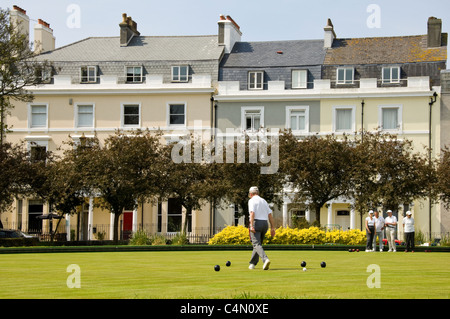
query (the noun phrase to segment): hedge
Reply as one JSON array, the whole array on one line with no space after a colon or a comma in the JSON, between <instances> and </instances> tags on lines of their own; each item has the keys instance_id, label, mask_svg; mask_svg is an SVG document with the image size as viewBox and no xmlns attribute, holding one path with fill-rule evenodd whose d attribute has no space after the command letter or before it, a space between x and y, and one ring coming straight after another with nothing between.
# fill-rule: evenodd
<instances>
[{"instance_id":1,"label":"hedge","mask_svg":"<svg viewBox=\"0 0 450 319\"><path fill-rule=\"evenodd\" d=\"M300 229L287 227L286 228L280 227L275 231L275 237L270 237L270 230L266 233L264 244L285 245L318 244L326 244L330 243L334 244L355 245L364 245L366 242L366 232L356 229L344 231L336 230L326 231L318 227L312 227ZM210 245L247 245L251 244L249 236L249 229L243 226L227 226L227 227L210 239L208 243Z\"/></svg>"}]
</instances>

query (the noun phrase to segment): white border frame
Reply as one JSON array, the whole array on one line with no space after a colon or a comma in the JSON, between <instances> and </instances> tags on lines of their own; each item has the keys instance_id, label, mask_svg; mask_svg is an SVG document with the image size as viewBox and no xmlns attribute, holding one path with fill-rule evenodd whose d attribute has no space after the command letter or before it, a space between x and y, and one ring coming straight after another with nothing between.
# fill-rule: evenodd
<instances>
[{"instance_id":1,"label":"white border frame","mask_svg":"<svg viewBox=\"0 0 450 319\"><path fill-rule=\"evenodd\" d=\"M79 75L80 75L79 82L81 84L93 84L97 83L98 75L98 65L81 65L79 71L80 72ZM95 70L94 81L89 81L89 68L95 68ZM82 75L82 69L85 67L87 70L87 78L88 80L84 82L82 80L83 76Z\"/></svg>"},{"instance_id":2,"label":"white border frame","mask_svg":"<svg viewBox=\"0 0 450 319\"><path fill-rule=\"evenodd\" d=\"M181 64L179 65L172 65L171 67L171 71L170 76L171 82L178 83L185 83L189 82L190 74L189 70L190 68L188 64ZM173 68L176 67L180 68L178 74L179 79L181 77L180 75L181 67L186 67L187 69L187 79L185 80L174 80L173 75Z\"/></svg>"},{"instance_id":3,"label":"white border frame","mask_svg":"<svg viewBox=\"0 0 450 319\"><path fill-rule=\"evenodd\" d=\"M355 80L354 81L355 75L355 68L350 66L347 67L343 66L341 67L337 67L336 70L336 84L339 85L350 85L354 84ZM351 83L346 83L347 80L345 76L346 72L344 70L344 81L339 81L339 70L341 69L352 69L352 76Z\"/></svg>"},{"instance_id":4,"label":"white border frame","mask_svg":"<svg viewBox=\"0 0 450 319\"><path fill-rule=\"evenodd\" d=\"M144 81L144 74L143 76L144 69L142 65L125 65L124 68L124 72L125 80L124 82L128 84L136 84L143 83ZM127 77L128 71L127 73L127 68L140 68L141 70L141 74L140 76L141 80L139 81L133 81L129 82L127 81L128 75Z\"/></svg>"},{"instance_id":5,"label":"white border frame","mask_svg":"<svg viewBox=\"0 0 450 319\"><path fill-rule=\"evenodd\" d=\"M356 132L356 106L354 105L340 105L338 106L333 106L332 109L332 132L335 133L352 133ZM336 116L337 110L341 110L339 109L351 109L352 111L352 128L349 130L337 130L336 125Z\"/></svg>"},{"instance_id":6,"label":"white border frame","mask_svg":"<svg viewBox=\"0 0 450 319\"><path fill-rule=\"evenodd\" d=\"M120 114L121 121L120 123L120 127L125 129L126 128L141 128L142 116L141 106L141 102L123 102L121 103ZM127 106L131 106L133 105L137 105L139 110L139 123L136 125L126 125L124 122L124 107Z\"/></svg>"},{"instance_id":7,"label":"white border frame","mask_svg":"<svg viewBox=\"0 0 450 319\"><path fill-rule=\"evenodd\" d=\"M263 90L264 88L264 73L266 72L259 70L249 70L247 76L247 89L250 90ZM262 79L261 88L251 88L250 85L250 74L252 73L260 73L262 74L261 81Z\"/></svg>"},{"instance_id":8,"label":"white border frame","mask_svg":"<svg viewBox=\"0 0 450 319\"><path fill-rule=\"evenodd\" d=\"M187 110L188 110L186 101L171 101L166 103L166 126L169 128L183 128L187 127ZM170 106L173 105L184 105L184 124L170 124Z\"/></svg>"},{"instance_id":9,"label":"white border frame","mask_svg":"<svg viewBox=\"0 0 450 319\"><path fill-rule=\"evenodd\" d=\"M44 103L34 102L36 103L31 102L33 103L28 103L27 108L28 106L28 114L27 125L29 130L36 131L46 131L48 130L49 122L49 103L45 102ZM32 107L34 106L45 106L46 108L46 121L45 126L33 126L32 121Z\"/></svg>"},{"instance_id":10,"label":"white border frame","mask_svg":"<svg viewBox=\"0 0 450 319\"><path fill-rule=\"evenodd\" d=\"M96 125L95 124L95 103L91 102L76 102L74 105L74 129L79 129L81 130L86 129L86 130L90 129L94 129ZM81 106L88 106L88 105L92 106L92 126L79 126L78 121L78 107Z\"/></svg>"},{"instance_id":11,"label":"white border frame","mask_svg":"<svg viewBox=\"0 0 450 319\"><path fill-rule=\"evenodd\" d=\"M305 111L305 129L303 130L292 130L293 134L309 133L309 124L310 120L309 115L309 105L300 105L298 106L286 106L286 121L285 126L287 129L291 129L290 124L290 116L291 111L296 110L301 110Z\"/></svg>"},{"instance_id":12,"label":"white border frame","mask_svg":"<svg viewBox=\"0 0 450 319\"><path fill-rule=\"evenodd\" d=\"M399 66L384 66L383 68L382 66L381 76L381 80L382 84L397 84L401 82L401 67ZM397 68L398 70L398 80L396 81L392 81L392 70L393 68ZM390 77L388 82L384 81L384 70L386 69L390 69Z\"/></svg>"},{"instance_id":13,"label":"white border frame","mask_svg":"<svg viewBox=\"0 0 450 319\"><path fill-rule=\"evenodd\" d=\"M259 110L261 115L260 122L261 127L263 128L265 127L264 114L264 106L242 106L241 109L241 128L243 131L247 131L246 126L246 111L253 110L251 111L258 110ZM248 131L251 132L258 132L259 130L260 129L253 131Z\"/></svg>"},{"instance_id":14,"label":"white border frame","mask_svg":"<svg viewBox=\"0 0 450 319\"><path fill-rule=\"evenodd\" d=\"M403 112L403 105L401 104L385 104L381 105L378 105L378 122L379 130L383 132L391 133L395 133L402 134L403 132L403 118L402 120ZM385 108L397 108L398 128L396 129L383 129L383 118L382 113L383 109L387 109Z\"/></svg>"},{"instance_id":15,"label":"white border frame","mask_svg":"<svg viewBox=\"0 0 450 319\"><path fill-rule=\"evenodd\" d=\"M291 72L291 89L307 89L308 85L308 70L306 69L292 69ZM293 75L294 71L300 71L305 72L306 79L305 84L305 86L301 86L295 87L293 85L294 80L293 82L294 77Z\"/></svg>"}]
</instances>

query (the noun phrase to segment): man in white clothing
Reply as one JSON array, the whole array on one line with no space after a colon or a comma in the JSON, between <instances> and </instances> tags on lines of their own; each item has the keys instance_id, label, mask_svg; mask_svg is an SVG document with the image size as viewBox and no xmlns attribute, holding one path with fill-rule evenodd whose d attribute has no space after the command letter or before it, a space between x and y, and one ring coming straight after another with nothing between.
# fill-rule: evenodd
<instances>
[{"instance_id":1,"label":"man in white clothing","mask_svg":"<svg viewBox=\"0 0 450 319\"><path fill-rule=\"evenodd\" d=\"M250 187L249 194L250 199L248 203L248 207L250 216L250 226L249 224L250 237L253 247L252 255L250 260L249 269L254 269L260 258L263 262L263 270L269 269L270 261L264 251L262 244L268 229L268 220L270 223L272 237L275 235L274 220L273 221L272 211L266 201L259 196L259 191L257 187Z\"/></svg>"},{"instance_id":2,"label":"man in white clothing","mask_svg":"<svg viewBox=\"0 0 450 319\"><path fill-rule=\"evenodd\" d=\"M397 217L392 215L392 210L388 210L387 213L388 215L385 220L386 231L386 235L389 247L389 252L396 252L395 236L397 227Z\"/></svg>"},{"instance_id":3,"label":"man in white clothing","mask_svg":"<svg viewBox=\"0 0 450 319\"><path fill-rule=\"evenodd\" d=\"M374 211L374 215L376 225L375 230L376 228L376 232L373 239L373 250L376 251L376 241L378 235L379 241L379 251L382 252L383 250L383 240L384 238L383 233L384 235L385 222L384 218L381 216L377 210Z\"/></svg>"},{"instance_id":4,"label":"man in white clothing","mask_svg":"<svg viewBox=\"0 0 450 319\"><path fill-rule=\"evenodd\" d=\"M414 250L414 241L415 231L414 220L410 211L406 211L406 216L403 220L403 229L405 234L406 240L406 247L405 252L413 252Z\"/></svg>"}]
</instances>

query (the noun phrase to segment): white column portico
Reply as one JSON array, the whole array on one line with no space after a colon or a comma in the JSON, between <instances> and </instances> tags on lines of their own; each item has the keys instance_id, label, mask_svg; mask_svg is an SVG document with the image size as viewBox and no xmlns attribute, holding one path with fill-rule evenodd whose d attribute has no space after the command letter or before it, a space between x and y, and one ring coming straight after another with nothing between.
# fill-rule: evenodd
<instances>
[{"instance_id":1,"label":"white column portico","mask_svg":"<svg viewBox=\"0 0 450 319\"><path fill-rule=\"evenodd\" d=\"M112 213L110 213L110 240L114 240L114 214Z\"/></svg>"},{"instance_id":2,"label":"white column portico","mask_svg":"<svg viewBox=\"0 0 450 319\"><path fill-rule=\"evenodd\" d=\"M89 201L88 220L88 240L93 240L93 218L94 202L94 198L90 196Z\"/></svg>"},{"instance_id":3,"label":"white column portico","mask_svg":"<svg viewBox=\"0 0 450 319\"><path fill-rule=\"evenodd\" d=\"M332 223L332 202L329 202L328 204L327 202L328 208L327 223L329 228Z\"/></svg>"}]
</instances>

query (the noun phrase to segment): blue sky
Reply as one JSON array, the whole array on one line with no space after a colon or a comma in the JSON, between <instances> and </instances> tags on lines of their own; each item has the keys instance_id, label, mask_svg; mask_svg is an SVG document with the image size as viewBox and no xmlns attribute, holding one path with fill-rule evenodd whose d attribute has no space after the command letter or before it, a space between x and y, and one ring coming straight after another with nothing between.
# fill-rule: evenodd
<instances>
[{"instance_id":1,"label":"blue sky","mask_svg":"<svg viewBox=\"0 0 450 319\"><path fill-rule=\"evenodd\" d=\"M38 18L45 20L54 31L58 47L92 36L118 36L122 12L126 13L137 22L140 33L147 36L174 35L194 35L217 34L217 23L220 14L230 15L241 27L243 41L260 41L306 39L323 39L323 29L328 18L332 20L338 38L427 34L427 17L434 16L443 20L443 32L448 32L450 23L450 0L429 0L425 1L411 0L311 0L307 1L299 0L160 0L47 0L0 0L0 8L5 9L17 5L26 10L31 20L31 26L37 23Z\"/></svg>"}]
</instances>

